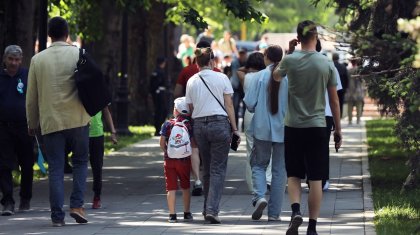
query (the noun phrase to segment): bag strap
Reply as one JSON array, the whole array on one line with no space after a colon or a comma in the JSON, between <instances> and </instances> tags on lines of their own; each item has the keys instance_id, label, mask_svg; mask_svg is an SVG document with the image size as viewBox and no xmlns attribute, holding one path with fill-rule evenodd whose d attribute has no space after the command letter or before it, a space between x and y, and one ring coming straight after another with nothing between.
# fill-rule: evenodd
<instances>
[{"instance_id":1,"label":"bag strap","mask_svg":"<svg viewBox=\"0 0 420 235\"><path fill-rule=\"evenodd\" d=\"M205 85L209 91L219 104L226 113L227 113L226 109L225 108L221 103L216 97L210 89L204 80L201 75L198 74L198 75Z\"/></svg>"}]
</instances>

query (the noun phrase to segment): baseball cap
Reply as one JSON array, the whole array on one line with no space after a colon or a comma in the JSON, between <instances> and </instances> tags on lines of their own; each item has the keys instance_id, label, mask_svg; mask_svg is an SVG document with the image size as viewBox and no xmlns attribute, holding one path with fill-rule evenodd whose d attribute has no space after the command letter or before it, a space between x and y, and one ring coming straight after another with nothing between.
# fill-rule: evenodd
<instances>
[{"instance_id":1,"label":"baseball cap","mask_svg":"<svg viewBox=\"0 0 420 235\"><path fill-rule=\"evenodd\" d=\"M188 114L189 112L189 108L185 100L185 97L180 97L174 100L174 106L177 111L182 114Z\"/></svg>"}]
</instances>

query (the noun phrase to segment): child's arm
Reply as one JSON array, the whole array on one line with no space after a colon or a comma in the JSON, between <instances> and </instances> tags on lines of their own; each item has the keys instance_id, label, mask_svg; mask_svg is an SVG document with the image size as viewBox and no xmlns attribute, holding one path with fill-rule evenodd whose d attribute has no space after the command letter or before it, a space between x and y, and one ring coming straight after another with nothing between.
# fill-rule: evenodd
<instances>
[{"instance_id":1,"label":"child's arm","mask_svg":"<svg viewBox=\"0 0 420 235\"><path fill-rule=\"evenodd\" d=\"M110 112L108 107L106 107L102 110L104 118L107 124L111 131L111 141L114 143L112 144L117 144L118 140L117 141L116 131L113 124L113 120Z\"/></svg>"},{"instance_id":2,"label":"child's arm","mask_svg":"<svg viewBox=\"0 0 420 235\"><path fill-rule=\"evenodd\" d=\"M162 135L160 137L160 146L162 150L162 151L166 152L167 150L167 148L166 137Z\"/></svg>"}]
</instances>

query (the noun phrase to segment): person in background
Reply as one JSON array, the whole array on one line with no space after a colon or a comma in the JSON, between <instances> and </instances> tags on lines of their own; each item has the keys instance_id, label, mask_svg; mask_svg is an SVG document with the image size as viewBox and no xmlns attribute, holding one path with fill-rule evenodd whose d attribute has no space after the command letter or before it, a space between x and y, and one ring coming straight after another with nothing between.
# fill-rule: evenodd
<instances>
[{"instance_id":1,"label":"person in background","mask_svg":"<svg viewBox=\"0 0 420 235\"><path fill-rule=\"evenodd\" d=\"M182 189L184 210L184 221L192 221L193 217L190 211L190 202L191 198L190 191L190 181L191 161L190 156L179 158L171 158L168 155L168 141L171 135L172 130L176 122L183 122L188 131L189 139L191 139L192 129L190 121L191 118L188 106L185 102L185 97L180 97L174 100L174 108L173 112L174 118L163 123L160 133L160 146L164 154L164 170L166 186L168 208L170 212L168 222L173 223L177 222L176 205L176 192L178 188L178 178Z\"/></svg>"},{"instance_id":2,"label":"person in background","mask_svg":"<svg viewBox=\"0 0 420 235\"><path fill-rule=\"evenodd\" d=\"M343 113L343 107L345 100L345 95L347 92L349 77L347 69L345 65L339 63L339 54L337 53L333 53L332 57L334 65L336 68L339 74L343 89L342 89L339 91L338 92L339 101L340 105L340 116L342 119Z\"/></svg>"},{"instance_id":3,"label":"person in background","mask_svg":"<svg viewBox=\"0 0 420 235\"><path fill-rule=\"evenodd\" d=\"M156 61L156 67L154 71L153 71L151 75L149 91L151 95L153 100L154 110L154 118L155 136L159 136L159 132L161 125L165 120L167 116L168 112L167 103L167 77L165 71L166 63L166 59L162 57L158 57Z\"/></svg>"},{"instance_id":4,"label":"person in background","mask_svg":"<svg viewBox=\"0 0 420 235\"><path fill-rule=\"evenodd\" d=\"M207 42L211 45L214 40L214 35L213 35L211 26L208 26L205 30L204 28L204 32L200 33L197 38L196 41L198 43L202 41L206 41Z\"/></svg>"},{"instance_id":5,"label":"person in background","mask_svg":"<svg viewBox=\"0 0 420 235\"><path fill-rule=\"evenodd\" d=\"M239 56L238 58L234 58L233 62L231 64L230 79L233 89L234 89L233 102L235 113L235 119L237 124L239 119L240 104L242 101L244 96L244 92L243 88L240 84L239 78L238 77L237 72L239 68L245 66L248 56L247 51L244 47L239 50Z\"/></svg>"},{"instance_id":6,"label":"person in background","mask_svg":"<svg viewBox=\"0 0 420 235\"><path fill-rule=\"evenodd\" d=\"M101 208L102 177L102 173L104 154L104 134L102 116L103 116L110 130L111 134L111 140L113 144L117 144L118 140L117 141L116 131L114 127L112 117L108 107L105 107L103 110L92 117L89 128L89 158L92 170L93 180L93 184L92 189L94 193L92 204L92 209L97 209Z\"/></svg>"},{"instance_id":7,"label":"person in background","mask_svg":"<svg viewBox=\"0 0 420 235\"><path fill-rule=\"evenodd\" d=\"M35 131L40 127L44 142L49 166L48 172L51 215L52 225L58 227L65 225L64 198L64 156L66 143L70 143L72 152L73 178L73 186L70 201L70 216L74 218L77 223L88 223L83 206L86 181L89 149L89 122L91 118L80 101L74 79L74 70L79 59L79 49L66 43L69 34L67 21L60 17L52 17L48 23L48 34L51 38L52 42L51 46L32 57L28 79L28 87L26 101L26 109L29 135L35 135Z\"/></svg>"},{"instance_id":8,"label":"person in background","mask_svg":"<svg viewBox=\"0 0 420 235\"><path fill-rule=\"evenodd\" d=\"M348 122L351 126L353 116L352 111L353 113L353 107L356 107L356 115L357 119L355 123L360 124L361 116L362 116L363 108L365 93L365 87L362 78L355 76L359 73L358 62L357 58L350 60L352 67L349 71L348 89L345 96L345 100L348 106Z\"/></svg>"},{"instance_id":9,"label":"person in background","mask_svg":"<svg viewBox=\"0 0 420 235\"><path fill-rule=\"evenodd\" d=\"M254 79L258 79L257 72L258 72L266 68L266 66L264 63L264 55L259 52L255 52L250 54L248 58L245 66L238 69L237 74L240 82L245 94L250 90L255 89L254 87L250 87L250 85ZM253 145L253 136L251 122L254 114L250 112L245 108L244 117L244 127L246 139L247 160L250 159L251 152ZM248 160L246 166L246 179L248 186L251 192L253 190L252 177L251 167Z\"/></svg>"},{"instance_id":10,"label":"person in background","mask_svg":"<svg viewBox=\"0 0 420 235\"><path fill-rule=\"evenodd\" d=\"M218 42L219 49L222 51L225 56L230 56L231 58L235 57L239 57L235 39L232 38L231 33L230 31L225 31L223 37Z\"/></svg>"},{"instance_id":11,"label":"person in background","mask_svg":"<svg viewBox=\"0 0 420 235\"><path fill-rule=\"evenodd\" d=\"M253 138L253 146L250 158L250 163L252 171L253 189L252 205L256 208L252 214L252 220L259 220L261 217L265 208L268 204L268 221L278 221L280 217L282 203L286 185L286 176L284 146L284 118L287 108L288 80L285 76L276 81L273 75L273 71L282 59L283 53L281 47L277 46L269 46L264 54L265 69L256 74L257 78L253 80L251 86L255 89L249 89L245 95L244 102L248 110L254 114L251 124L251 130ZM271 189L269 203L265 198L265 194L267 189L266 170L270 162L271 159Z\"/></svg>"},{"instance_id":12,"label":"person in background","mask_svg":"<svg viewBox=\"0 0 420 235\"><path fill-rule=\"evenodd\" d=\"M275 76L279 79L287 75L289 83L288 98L288 107L285 118L285 159L288 182L288 191L292 212L291 220L286 235L297 235L299 227L303 221L302 215L300 211L301 190L301 179L308 179L310 187L308 196L309 214L309 222L306 235L317 235L316 225L320 210L322 198L322 180L326 178L328 173L328 163L324 153L327 146L325 130L326 126L325 117L325 91L328 91L330 105L335 125L334 135L340 140L336 142L336 149L340 147L342 142L339 103L336 88L337 83L333 63L326 57L316 51L316 47L318 35L315 22L306 20L299 23L297 27L297 38L289 42L289 53L294 52L286 56L275 70ZM297 43L301 43L302 50L293 52Z\"/></svg>"},{"instance_id":13,"label":"person in background","mask_svg":"<svg viewBox=\"0 0 420 235\"><path fill-rule=\"evenodd\" d=\"M22 50L19 45L10 45L5 48L3 56L4 69L0 70L0 189L2 193L1 203L3 207L0 215L7 216L13 215L15 210L15 202L13 196L13 182L12 171L20 166L21 175L20 180L20 200L19 211L26 211L30 209L30 201L32 197L33 167L35 160L33 137L29 136L27 130L27 123L25 107L25 103L27 91L28 70L21 67L23 55Z\"/></svg>"},{"instance_id":14,"label":"person in background","mask_svg":"<svg viewBox=\"0 0 420 235\"><path fill-rule=\"evenodd\" d=\"M221 222L218 216L219 212L219 206L222 195L226 173L231 138L232 134L240 136L236 125L231 95L234 93L230 82L226 75L213 71L213 61L214 56L210 48L196 49L195 54L200 72L191 77L187 83L186 102L189 106L192 113L194 138L199 148L203 163L203 173L204 195L203 215L205 216L205 220L213 224L220 224ZM238 144L241 141L239 137Z\"/></svg>"},{"instance_id":15,"label":"person in background","mask_svg":"<svg viewBox=\"0 0 420 235\"><path fill-rule=\"evenodd\" d=\"M194 40L191 36L187 34L183 34L180 39L180 43L181 42L178 48L178 52L177 57L181 60L184 67L185 67L192 64L194 52Z\"/></svg>"}]
</instances>

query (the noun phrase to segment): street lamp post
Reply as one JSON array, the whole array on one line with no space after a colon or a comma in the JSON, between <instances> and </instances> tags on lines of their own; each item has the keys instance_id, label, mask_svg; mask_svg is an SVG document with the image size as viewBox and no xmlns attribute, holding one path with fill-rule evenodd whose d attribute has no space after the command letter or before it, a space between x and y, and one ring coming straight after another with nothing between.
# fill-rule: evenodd
<instances>
[{"instance_id":1,"label":"street lamp post","mask_svg":"<svg viewBox=\"0 0 420 235\"><path fill-rule=\"evenodd\" d=\"M128 40L127 42L128 34L128 14L126 9L123 10L122 28L121 63L121 70L119 74L119 80L120 78L119 86L117 92L116 105L117 103L117 117L116 130L119 135L132 135L128 128L128 106L129 102L128 98L127 71L128 46L127 48Z\"/></svg>"}]
</instances>

